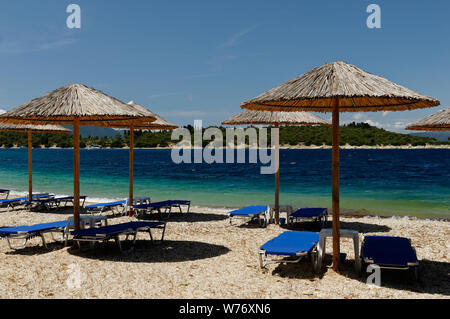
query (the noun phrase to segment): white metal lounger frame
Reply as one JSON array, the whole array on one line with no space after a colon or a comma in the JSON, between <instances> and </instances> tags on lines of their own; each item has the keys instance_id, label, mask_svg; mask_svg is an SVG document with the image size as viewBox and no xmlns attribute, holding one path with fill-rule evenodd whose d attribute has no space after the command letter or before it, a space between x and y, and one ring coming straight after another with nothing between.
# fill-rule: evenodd
<instances>
[{"instance_id":1,"label":"white metal lounger frame","mask_svg":"<svg viewBox=\"0 0 450 319\"><path fill-rule=\"evenodd\" d=\"M290 260L285 257L277 259L269 259L268 255L264 249L260 249L259 252L259 263L261 268L265 268L269 263L297 263L301 261L304 257L310 255L311 257L311 262L313 266L313 270L316 271L317 269L318 252L317 247L317 243L310 252L299 252L295 255L298 258ZM287 256L290 257L294 257L292 256ZM286 256L288 255L283 255Z\"/></svg>"},{"instance_id":2,"label":"white metal lounger frame","mask_svg":"<svg viewBox=\"0 0 450 319\"><path fill-rule=\"evenodd\" d=\"M320 222L321 226L321 228L324 228L327 222L328 216L328 209L325 209L325 213L317 217L309 218L311 217L293 217L289 215L288 216L288 225L292 226L294 224L294 220L300 220L309 221L313 218L313 222Z\"/></svg>"},{"instance_id":3,"label":"white metal lounger frame","mask_svg":"<svg viewBox=\"0 0 450 319\"><path fill-rule=\"evenodd\" d=\"M148 232L152 243L163 243L166 228L166 224L164 221L163 225L153 226L146 226L135 229L137 230L131 229L125 230L119 233L108 235L86 236L79 237L75 236L72 240L76 241L81 250L81 246L80 242L89 242L93 243L102 242L106 242L110 240L110 239L114 239L119 248L120 252L124 252L133 251L136 240L137 232ZM121 242L119 236L122 235L126 235L125 241L129 241L128 240L129 235L133 236L132 243L130 250L124 251L122 248ZM154 241L151 231L152 228L162 229L161 239L157 242Z\"/></svg>"},{"instance_id":4,"label":"white metal lounger frame","mask_svg":"<svg viewBox=\"0 0 450 319\"><path fill-rule=\"evenodd\" d=\"M251 221L255 219L258 219L258 222L261 227L266 227L268 222L268 210L266 210L266 211L255 214L241 215L234 215L229 217L230 223L230 225L233 225L233 217L236 218L246 219L249 221ZM263 217L261 220L261 216Z\"/></svg>"},{"instance_id":5,"label":"white metal lounger frame","mask_svg":"<svg viewBox=\"0 0 450 319\"><path fill-rule=\"evenodd\" d=\"M51 234L53 241L58 242L64 242L64 233L65 227L60 227L47 230L36 232L26 232L28 231L19 232L16 234L9 234L5 236L8 242L9 247L14 250L21 249L25 247L29 239L36 237L41 237L42 243L45 248L48 249L46 240L45 239L44 234L49 233ZM23 239L23 243L20 245L13 245L10 240L17 240L19 239ZM61 233L61 240L54 237L54 233Z\"/></svg>"}]
</instances>

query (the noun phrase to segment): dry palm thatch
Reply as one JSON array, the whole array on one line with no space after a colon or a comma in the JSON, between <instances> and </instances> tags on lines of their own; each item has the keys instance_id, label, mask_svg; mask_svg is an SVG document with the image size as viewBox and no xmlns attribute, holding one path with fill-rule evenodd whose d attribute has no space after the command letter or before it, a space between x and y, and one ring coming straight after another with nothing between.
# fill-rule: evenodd
<instances>
[{"instance_id":1,"label":"dry palm thatch","mask_svg":"<svg viewBox=\"0 0 450 319\"><path fill-rule=\"evenodd\" d=\"M71 133L71 130L68 129L64 127L57 125L44 125L16 124L4 123L0 123L0 131L19 132L28 132L30 131L34 133Z\"/></svg>"},{"instance_id":2,"label":"dry palm thatch","mask_svg":"<svg viewBox=\"0 0 450 319\"><path fill-rule=\"evenodd\" d=\"M360 69L355 66L341 62L327 63L264 93L250 100L241 103L241 107L249 109L271 111L309 111L328 112L332 110L333 98L339 98L339 111L344 112L377 111L382 110L409 110L436 106L441 103L433 98L422 95L407 88L396 84L380 76L374 75Z\"/></svg>"},{"instance_id":3,"label":"dry palm thatch","mask_svg":"<svg viewBox=\"0 0 450 319\"><path fill-rule=\"evenodd\" d=\"M142 121L153 122L155 118L146 114L141 113L131 106L124 103L97 90L81 84L72 84L67 86L57 89L41 97L32 100L5 113L0 116L0 122L7 122L19 124L38 124L42 123L53 124L72 124L75 119L79 119L81 125L87 125L106 126L109 121Z\"/></svg>"},{"instance_id":4,"label":"dry palm thatch","mask_svg":"<svg viewBox=\"0 0 450 319\"><path fill-rule=\"evenodd\" d=\"M164 119L160 116L150 111L144 107L140 105L135 103L134 101L130 101L128 104L136 109L137 111L148 114L156 119L154 122L142 122L134 125L134 129L143 130L159 129L160 130L172 130L178 128L178 126ZM110 127L126 129L129 129L129 127L123 123L119 122L111 122Z\"/></svg>"},{"instance_id":5,"label":"dry palm thatch","mask_svg":"<svg viewBox=\"0 0 450 319\"><path fill-rule=\"evenodd\" d=\"M229 119L222 122L223 125L246 125L250 124L261 125L326 125L330 125L332 124L323 119L313 114L306 112L274 112L266 111L248 110L244 110L244 111L231 117Z\"/></svg>"},{"instance_id":6,"label":"dry palm thatch","mask_svg":"<svg viewBox=\"0 0 450 319\"><path fill-rule=\"evenodd\" d=\"M437 131L446 131L450 130L450 108L447 108L429 116L425 118L406 127L407 130L416 130Z\"/></svg>"}]
</instances>

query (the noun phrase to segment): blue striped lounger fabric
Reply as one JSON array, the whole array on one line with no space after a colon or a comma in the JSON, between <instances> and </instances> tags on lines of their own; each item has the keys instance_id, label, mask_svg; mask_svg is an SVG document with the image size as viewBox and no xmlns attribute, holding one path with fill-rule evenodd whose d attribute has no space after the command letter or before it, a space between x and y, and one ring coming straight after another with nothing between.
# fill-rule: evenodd
<instances>
[{"instance_id":1,"label":"blue striped lounger fabric","mask_svg":"<svg viewBox=\"0 0 450 319\"><path fill-rule=\"evenodd\" d=\"M320 237L319 233L299 231L285 231L276 237L270 240L260 247L260 253L259 251L261 269L265 267L269 261L268 255L284 256L294 258L293 260L284 259L275 261L276 262L297 262L305 256L310 256L314 267L317 259L317 247Z\"/></svg>"},{"instance_id":2,"label":"blue striped lounger fabric","mask_svg":"<svg viewBox=\"0 0 450 319\"><path fill-rule=\"evenodd\" d=\"M327 208L299 208L288 216L288 222L291 226L294 222L301 220L310 220L315 221L320 223L322 227L323 227L327 220L328 210Z\"/></svg>"},{"instance_id":3,"label":"blue striped lounger fabric","mask_svg":"<svg viewBox=\"0 0 450 319\"><path fill-rule=\"evenodd\" d=\"M46 233L51 233L53 240L60 242L64 241L64 232L67 231L66 227L68 223L66 220L57 222L37 224L29 226L21 226L4 228L0 228L0 236L7 238L10 249L15 249L24 248L29 238L40 236L44 247L47 248L47 244L44 235ZM19 240L17 239L24 240L22 244L17 246L11 244L11 240ZM60 240L55 239L52 235L56 232L62 235ZM74 227L73 226L73 221L70 226Z\"/></svg>"},{"instance_id":4,"label":"blue striped lounger fabric","mask_svg":"<svg viewBox=\"0 0 450 319\"><path fill-rule=\"evenodd\" d=\"M415 278L418 279L418 270L419 262L414 247L412 247L410 239L402 237L382 236L365 236L361 246L361 257L363 266L362 271L369 264L373 264L377 265L381 268L394 269L401 269L406 270L411 269Z\"/></svg>"},{"instance_id":5,"label":"blue striped lounger fabric","mask_svg":"<svg viewBox=\"0 0 450 319\"><path fill-rule=\"evenodd\" d=\"M162 230L160 242L164 241L164 237L166 224L165 222L156 222L134 221L125 223L94 228L84 229L75 231L71 231L74 240L80 245L80 242L108 242L111 238L115 240L121 252L123 251L121 242L119 236L126 235L126 239L127 241L129 236L133 236L131 249L133 249L136 241L137 232L148 232L150 236L150 240L154 242L153 236L150 229L158 229Z\"/></svg>"},{"instance_id":6,"label":"blue striped lounger fabric","mask_svg":"<svg viewBox=\"0 0 450 319\"><path fill-rule=\"evenodd\" d=\"M260 225L265 227L267 224L267 218L268 206L264 205L252 205L254 206L249 206L235 210L229 212L230 224L231 226L233 218L245 218L251 220L257 219Z\"/></svg>"}]
</instances>

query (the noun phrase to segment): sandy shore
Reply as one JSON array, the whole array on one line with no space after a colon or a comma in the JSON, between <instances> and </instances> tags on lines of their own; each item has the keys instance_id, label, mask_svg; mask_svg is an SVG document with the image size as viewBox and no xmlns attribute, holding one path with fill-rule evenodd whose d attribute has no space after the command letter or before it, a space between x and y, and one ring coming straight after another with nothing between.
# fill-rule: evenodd
<instances>
[{"instance_id":1,"label":"sandy shore","mask_svg":"<svg viewBox=\"0 0 450 319\"><path fill-rule=\"evenodd\" d=\"M266 270L260 270L258 263L258 247L285 230L272 224L265 229L250 225L230 226L225 210L193 207L190 214L175 214L168 220L165 241L162 245L151 245L146 235L140 233L134 254L123 255L118 252L114 243L91 250L85 248L82 252L51 243L48 250L44 249L39 238L33 238L23 250L9 250L6 239L0 240L0 298L450 298L450 222L441 221L395 218L342 218L342 228L359 230L361 241L364 235L371 234L405 236L411 238L421 262L421 280L417 282L411 281L405 272L382 274L382 288L371 288L354 272L352 244L349 240L342 239L342 252L349 253L340 275L328 268L331 261L331 242L329 241L323 272L313 275L309 261L296 264L270 264ZM3 210L0 214L0 227L32 224L66 219L70 213L32 213L25 211L7 212ZM128 217L111 218L109 224L130 221ZM315 230L307 225L300 225L310 230Z\"/></svg>"}]
</instances>

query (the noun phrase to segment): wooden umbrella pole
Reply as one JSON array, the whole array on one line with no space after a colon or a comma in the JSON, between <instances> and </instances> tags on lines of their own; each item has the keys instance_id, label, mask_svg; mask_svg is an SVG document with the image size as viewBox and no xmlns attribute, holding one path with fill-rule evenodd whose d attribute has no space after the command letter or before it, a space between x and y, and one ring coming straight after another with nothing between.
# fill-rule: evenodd
<instances>
[{"instance_id":1,"label":"wooden umbrella pole","mask_svg":"<svg viewBox=\"0 0 450 319\"><path fill-rule=\"evenodd\" d=\"M129 140L129 214L130 218L133 214L133 210L132 208L133 202L133 164L134 158L133 160L134 146L134 126L132 123L130 126L130 130L129 135L130 133Z\"/></svg>"},{"instance_id":2,"label":"wooden umbrella pole","mask_svg":"<svg viewBox=\"0 0 450 319\"><path fill-rule=\"evenodd\" d=\"M77 116L73 121L73 155L74 177L74 226L75 230L79 230L80 222L80 163L79 146L80 142L79 129L80 121Z\"/></svg>"},{"instance_id":3,"label":"wooden umbrella pole","mask_svg":"<svg viewBox=\"0 0 450 319\"><path fill-rule=\"evenodd\" d=\"M275 126L275 222L278 226L279 224L279 126L277 123Z\"/></svg>"},{"instance_id":4,"label":"wooden umbrella pole","mask_svg":"<svg viewBox=\"0 0 450 319\"><path fill-rule=\"evenodd\" d=\"M332 204L333 216L332 220L333 234L333 256L332 260L333 264L333 270L338 271L340 264L340 240L339 203L339 150L340 146L339 117L339 102L338 98L333 98L332 119Z\"/></svg>"},{"instance_id":5,"label":"wooden umbrella pole","mask_svg":"<svg viewBox=\"0 0 450 319\"><path fill-rule=\"evenodd\" d=\"M30 130L27 131L28 139L28 185L29 201L33 200L32 199L32 153L32 131ZM30 203L29 208L31 211L32 206Z\"/></svg>"}]
</instances>

